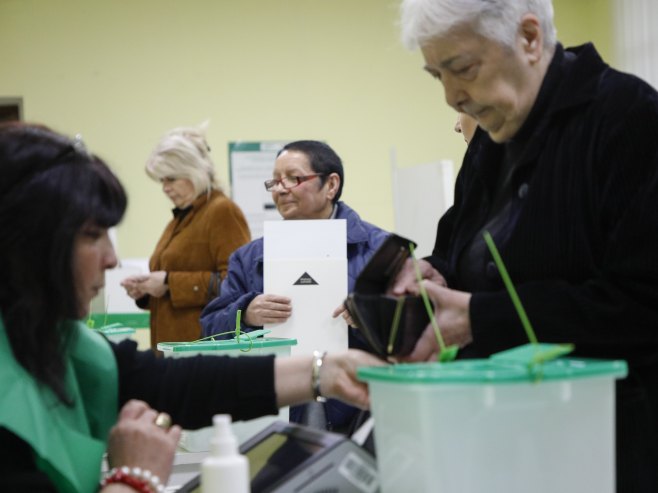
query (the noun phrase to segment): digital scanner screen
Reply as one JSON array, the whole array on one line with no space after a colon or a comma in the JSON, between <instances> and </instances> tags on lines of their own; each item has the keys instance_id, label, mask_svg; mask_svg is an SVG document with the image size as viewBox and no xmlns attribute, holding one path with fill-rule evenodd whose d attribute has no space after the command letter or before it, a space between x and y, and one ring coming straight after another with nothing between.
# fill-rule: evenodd
<instances>
[{"instance_id":1,"label":"digital scanner screen","mask_svg":"<svg viewBox=\"0 0 658 493\"><path fill-rule=\"evenodd\" d=\"M246 452L250 464L251 484L252 493L258 493L263 491L279 480L289 472L313 455L324 448L320 445L285 434L273 433Z\"/></svg>"}]
</instances>

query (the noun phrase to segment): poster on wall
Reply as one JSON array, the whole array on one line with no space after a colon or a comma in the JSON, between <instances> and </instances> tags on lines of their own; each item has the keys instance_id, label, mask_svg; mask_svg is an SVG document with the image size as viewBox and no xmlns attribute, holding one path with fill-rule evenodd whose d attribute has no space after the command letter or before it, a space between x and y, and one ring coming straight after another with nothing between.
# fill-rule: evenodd
<instances>
[{"instance_id":1,"label":"poster on wall","mask_svg":"<svg viewBox=\"0 0 658 493\"><path fill-rule=\"evenodd\" d=\"M272 178L272 172L277 152L289 141L242 141L229 143L229 168L232 198L239 206L245 215L250 229L252 240L263 236L263 225L265 221L280 220L281 218L272 199L271 193L266 191L264 187L264 181Z\"/></svg>"}]
</instances>

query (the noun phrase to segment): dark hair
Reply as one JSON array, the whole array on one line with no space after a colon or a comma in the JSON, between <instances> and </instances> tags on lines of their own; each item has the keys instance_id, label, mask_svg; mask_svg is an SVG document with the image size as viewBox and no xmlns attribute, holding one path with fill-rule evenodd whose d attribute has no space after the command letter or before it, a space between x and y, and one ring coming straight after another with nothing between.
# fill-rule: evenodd
<instances>
[{"instance_id":1,"label":"dark hair","mask_svg":"<svg viewBox=\"0 0 658 493\"><path fill-rule=\"evenodd\" d=\"M79 309L73 275L73 248L76 235L85 224L92 224L104 228L114 226L121 220L127 205L127 197L121 184L103 161L87 152L81 140L71 140L43 126L20 123L0 124L0 311L15 358L37 381L51 388L62 401L71 404L64 385L66 367L64 354L72 332L71 320L79 319Z\"/></svg>"},{"instance_id":2,"label":"dark hair","mask_svg":"<svg viewBox=\"0 0 658 493\"><path fill-rule=\"evenodd\" d=\"M312 140L299 140L287 144L277 153L277 157L285 151L295 151L302 152L308 157L312 170L316 173L326 175L321 177L321 187L325 183L329 174L334 173L338 174L340 181L337 193L332 200L334 204L338 201L342 193L344 182L344 176L343 167L341 159L333 149L323 142Z\"/></svg>"}]
</instances>

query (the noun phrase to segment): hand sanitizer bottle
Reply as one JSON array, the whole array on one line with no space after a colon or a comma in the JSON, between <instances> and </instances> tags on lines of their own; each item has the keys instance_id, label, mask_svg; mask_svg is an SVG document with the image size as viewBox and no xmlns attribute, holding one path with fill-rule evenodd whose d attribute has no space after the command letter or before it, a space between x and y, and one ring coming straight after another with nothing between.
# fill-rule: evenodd
<instances>
[{"instance_id":1,"label":"hand sanitizer bottle","mask_svg":"<svg viewBox=\"0 0 658 493\"><path fill-rule=\"evenodd\" d=\"M213 419L214 427L214 436L211 440L211 447L210 454L201 464L201 493L250 493L249 466L248 459L239 453L237 439L231 427L231 416L226 414L215 415Z\"/></svg>"}]
</instances>

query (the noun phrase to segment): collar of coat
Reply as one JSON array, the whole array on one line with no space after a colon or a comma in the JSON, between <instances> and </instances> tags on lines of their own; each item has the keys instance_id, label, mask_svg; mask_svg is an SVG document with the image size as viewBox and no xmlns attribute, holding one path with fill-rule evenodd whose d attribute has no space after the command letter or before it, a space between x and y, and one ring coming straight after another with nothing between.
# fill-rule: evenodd
<instances>
[{"instance_id":1,"label":"collar of coat","mask_svg":"<svg viewBox=\"0 0 658 493\"><path fill-rule=\"evenodd\" d=\"M173 216L182 220L188 215L191 210L197 209L207 202L213 197L218 194L223 193L218 190L212 189L208 191L201 193L190 205L182 209L177 207L171 210Z\"/></svg>"},{"instance_id":2,"label":"collar of coat","mask_svg":"<svg viewBox=\"0 0 658 493\"><path fill-rule=\"evenodd\" d=\"M563 114L577 111L596 96L596 89L602 76L609 67L600 57L593 44L589 43L576 47L566 49L558 42L555 52L543 81L536 101L526 121L517 134L528 145L523 151L522 163L517 167L517 171L535 160L545 142L541 137L552 123ZM482 158L476 166L484 176L494 172L498 168L492 164L500 162L506 143L500 144L493 142L485 131L478 129L467 150L467 154L483 147L483 151L478 153Z\"/></svg>"}]
</instances>

